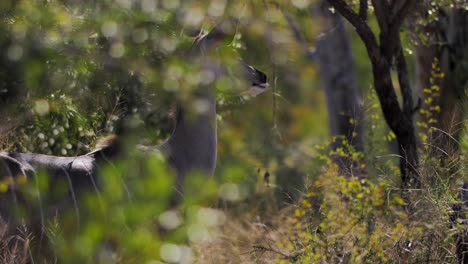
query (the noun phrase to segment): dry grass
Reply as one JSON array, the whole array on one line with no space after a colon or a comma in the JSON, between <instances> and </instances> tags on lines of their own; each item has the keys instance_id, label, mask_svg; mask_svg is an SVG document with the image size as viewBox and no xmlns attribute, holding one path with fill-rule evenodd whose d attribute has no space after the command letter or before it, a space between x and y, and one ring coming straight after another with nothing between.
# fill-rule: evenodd
<instances>
[{"instance_id":1,"label":"dry grass","mask_svg":"<svg viewBox=\"0 0 468 264\"><path fill-rule=\"evenodd\" d=\"M0 223L0 263L5 264L17 264L28 263L30 246L32 238L26 228L18 228L13 235L7 223Z\"/></svg>"},{"instance_id":2,"label":"dry grass","mask_svg":"<svg viewBox=\"0 0 468 264\"><path fill-rule=\"evenodd\" d=\"M271 263L278 259L284 259L293 254L279 244L282 240L291 237L291 231L285 223L291 211L290 207L283 210L266 214L267 218L261 219L254 210L235 216L229 211L225 211L228 221L218 230L219 232L212 240L192 245L192 249L194 250L197 257L196 263L211 263L215 264L222 263Z\"/></svg>"}]
</instances>

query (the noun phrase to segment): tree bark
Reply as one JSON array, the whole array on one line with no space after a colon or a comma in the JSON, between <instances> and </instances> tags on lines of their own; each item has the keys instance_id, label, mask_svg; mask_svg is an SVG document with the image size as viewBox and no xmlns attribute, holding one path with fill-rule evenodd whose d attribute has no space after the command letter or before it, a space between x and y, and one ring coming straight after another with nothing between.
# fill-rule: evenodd
<instances>
[{"instance_id":1,"label":"tree bark","mask_svg":"<svg viewBox=\"0 0 468 264\"><path fill-rule=\"evenodd\" d=\"M327 0L331 5L355 27L356 31L365 45L373 68L374 87L379 99L384 117L386 122L395 134L399 145L400 165L402 184L402 189L406 190L420 187L421 181L418 171L419 163L416 136L413 120L414 108L411 88L408 77L408 72L399 35L401 26L408 13L412 11L416 0L396 0L390 3L386 1L372 0L374 11L380 29L379 42L368 24L363 9L368 10L365 3L360 4L360 10L358 14L343 0ZM402 92L403 104L400 106L391 76L392 67L395 60L397 69L399 85Z\"/></svg>"},{"instance_id":2,"label":"tree bark","mask_svg":"<svg viewBox=\"0 0 468 264\"><path fill-rule=\"evenodd\" d=\"M344 146L341 137L348 141L354 149L358 151L363 151L362 110L360 103L360 97L357 85L355 70L355 64L348 33L340 16L329 11L329 4L323 3L318 10L321 18L323 35L318 40L316 46L318 60L320 68L320 76L324 88L327 104L330 135L337 138L332 144L333 150ZM355 173L362 174L359 164L346 157L337 157L333 160L345 174L355 175Z\"/></svg>"}]
</instances>

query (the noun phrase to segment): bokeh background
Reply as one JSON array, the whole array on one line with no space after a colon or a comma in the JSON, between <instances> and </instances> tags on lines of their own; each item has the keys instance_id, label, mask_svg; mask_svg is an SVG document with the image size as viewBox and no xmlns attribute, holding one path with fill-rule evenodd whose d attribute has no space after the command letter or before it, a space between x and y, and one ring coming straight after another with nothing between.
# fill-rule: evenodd
<instances>
[{"instance_id":1,"label":"bokeh background","mask_svg":"<svg viewBox=\"0 0 468 264\"><path fill-rule=\"evenodd\" d=\"M444 262L455 263L455 227L448 222L458 189L466 178L466 154L468 143L466 132L457 134L457 151L449 154L445 168L428 155L428 128L432 126L428 106L437 90L437 81L431 81L426 94L414 87L415 97L421 96L426 111L416 115L423 173L428 178L418 215L406 211L399 191L400 181L395 136L385 124L373 86L372 70L365 47L350 25L342 20L336 23L336 10L314 0L260 1L104 0L100 1L36 0L2 0L0 4L0 150L64 156L76 156L90 152L101 138L113 133L124 138L126 154L112 165L101 168L102 190L81 195L60 214L50 212L68 189L65 180L51 189L46 172L22 183L22 199L13 201L2 197L2 203L14 209L15 229L21 231L15 248L6 242L1 254L3 263L18 263L33 258L35 262L82 263L287 263L367 263L404 261L417 264L427 257L430 263ZM215 176L191 175L185 183L187 192L177 211L169 205L174 176L160 155L143 155L134 148L136 144L157 145L169 136L173 125L170 114L175 102L189 104L203 76L189 53L195 38L225 20L234 20L236 28L216 51L226 68L234 68L239 57L268 75L270 89L255 98L239 96L244 84L227 75L213 83L218 101L218 158ZM434 32L426 29L437 19L436 10L466 9L464 2L422 1L411 20L402 27L401 35L412 83L417 84L418 46L431 41ZM360 113L347 120L359 129L352 137L363 141L358 145L332 133L330 111L340 111L335 104L327 104L327 82L337 87L342 81L327 77L326 67L341 68L336 74L349 76L344 82L355 88L346 88L344 97L357 102L353 110ZM321 55L318 44L336 31L349 49L342 61ZM352 160L360 168L350 177L336 166L337 156ZM437 60L424 56L432 66L432 80L444 78ZM466 83L459 104L466 113ZM39 224L46 235L34 235L34 224ZM377 32L377 24L370 9L369 23ZM354 9L359 1L348 1ZM332 46L338 55L340 46ZM466 126L466 114L460 127ZM329 147L340 141L339 148ZM0 189L5 190L4 180Z\"/></svg>"}]
</instances>

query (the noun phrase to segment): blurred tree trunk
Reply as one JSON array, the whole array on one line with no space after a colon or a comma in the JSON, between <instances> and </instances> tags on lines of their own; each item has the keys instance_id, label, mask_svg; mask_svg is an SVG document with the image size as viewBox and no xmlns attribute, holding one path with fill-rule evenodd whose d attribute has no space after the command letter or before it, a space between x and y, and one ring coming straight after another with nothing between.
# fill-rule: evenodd
<instances>
[{"instance_id":1,"label":"blurred tree trunk","mask_svg":"<svg viewBox=\"0 0 468 264\"><path fill-rule=\"evenodd\" d=\"M435 148L432 152L439 156L445 152L450 157L454 157L459 149L459 140L464 127L464 119L466 115L466 110L468 78L468 11L461 8L453 8L448 15L441 11L439 14L439 18L438 22L428 26L425 29L429 34L437 36L435 40L430 40L428 44L424 45L420 45L416 47L417 62L416 67L417 78L416 82L418 91L426 98L424 106L423 118L423 123L428 124L426 132L428 136L428 143L433 145ZM438 78L433 74L435 67L440 67L440 72L444 75ZM430 87L438 86L440 91L429 93ZM428 98L432 96L432 103ZM440 110L434 111L438 106ZM432 127L436 129L429 129Z\"/></svg>"},{"instance_id":2,"label":"blurred tree trunk","mask_svg":"<svg viewBox=\"0 0 468 264\"><path fill-rule=\"evenodd\" d=\"M330 147L334 150L342 147L345 152L349 152L350 147L357 151L363 151L362 110L360 103L360 97L356 79L355 68L355 63L348 33L340 16L329 11L329 5L326 1L322 1L312 14L313 17L319 16L321 21L322 34L317 40L315 52L310 51L307 41L302 33L293 20L291 16L285 14L286 19L297 41L301 44L308 59L312 62L318 61L320 70L320 76L324 89L328 109L329 131L330 135L335 139ZM336 155L333 159L343 173L347 175L357 175L361 176L365 174L359 165L357 161L353 161L348 157Z\"/></svg>"},{"instance_id":3,"label":"blurred tree trunk","mask_svg":"<svg viewBox=\"0 0 468 264\"><path fill-rule=\"evenodd\" d=\"M343 143L343 139L351 145L356 151L363 151L362 115L362 111L360 103L360 97L357 85L355 70L355 63L350 43L350 39L340 15L330 12L328 3L323 2L318 9L318 13L321 19L322 29L323 34L318 40L316 45L317 49L317 56L320 68L320 77L322 81L327 102L330 136L337 138L332 144L332 149L342 148L347 149ZM356 161L353 162L350 158L337 156L333 159L344 173L352 175L359 172L360 168Z\"/></svg>"}]
</instances>

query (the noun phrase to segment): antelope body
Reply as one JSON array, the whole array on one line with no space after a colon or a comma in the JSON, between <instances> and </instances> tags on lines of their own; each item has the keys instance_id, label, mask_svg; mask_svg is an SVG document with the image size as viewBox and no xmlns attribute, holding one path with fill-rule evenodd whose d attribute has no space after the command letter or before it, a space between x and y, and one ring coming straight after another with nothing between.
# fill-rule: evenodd
<instances>
[{"instance_id":1,"label":"antelope body","mask_svg":"<svg viewBox=\"0 0 468 264\"><path fill-rule=\"evenodd\" d=\"M202 87L196 97L197 102L201 105L202 110L180 105L177 107L175 125L172 135L162 144L156 147L165 155L169 163L174 169L176 173L176 187L180 192L184 178L189 172L198 171L211 176L215 171L217 139L216 132L216 101L212 87ZM53 177L67 177L73 188L92 185L96 186L97 165L103 160L109 160L119 152L119 140L114 137L109 137L93 151L85 155L74 157L66 157L28 153L14 153L0 152L0 177L14 177L20 174L31 176L39 169L45 170ZM212 49L214 44L227 35L221 24L207 34L196 39L193 48L193 52L202 57L201 63L218 77L222 66L210 60L203 60L205 53ZM266 74L241 61L240 65L246 79L252 86L250 90L256 95L268 87Z\"/></svg>"}]
</instances>

